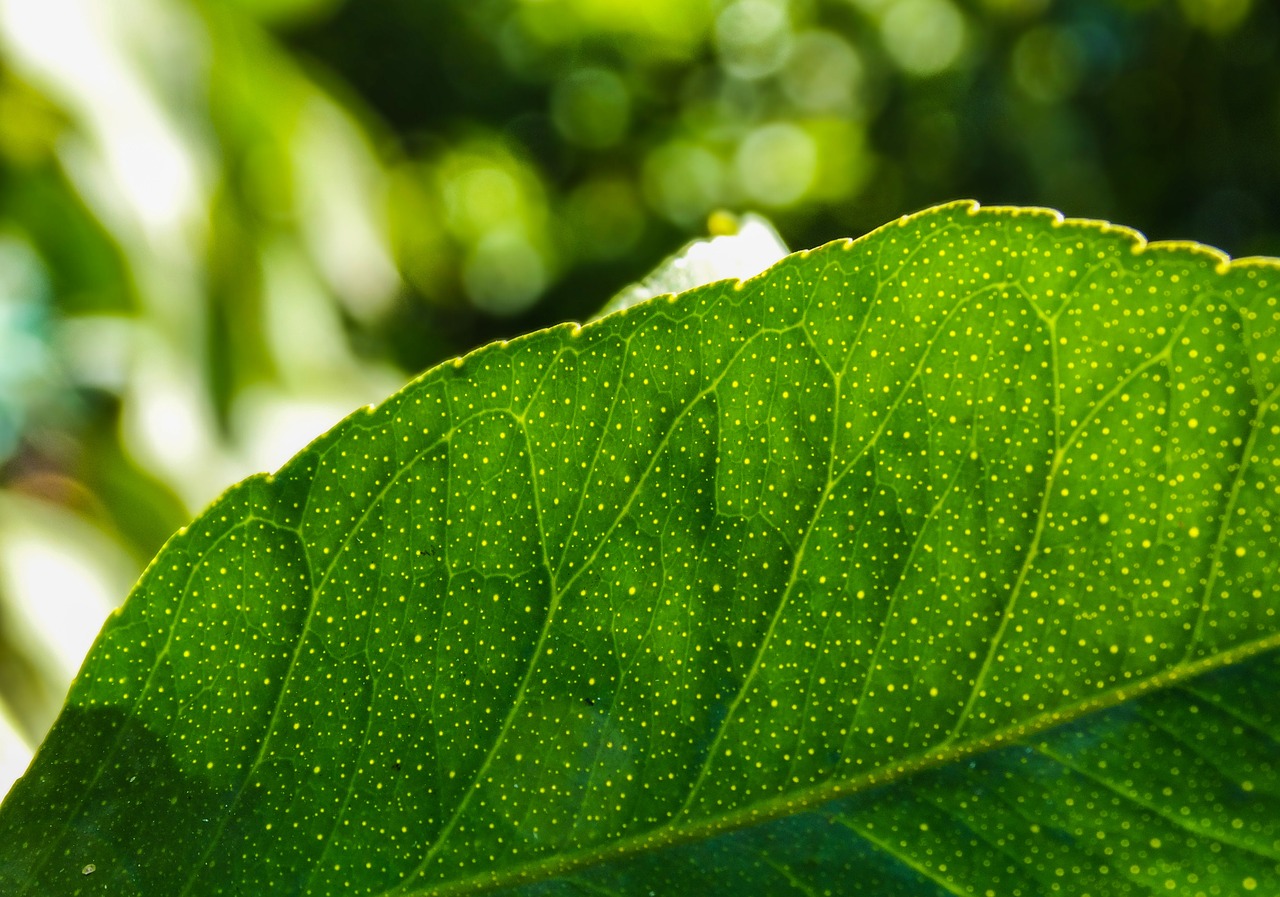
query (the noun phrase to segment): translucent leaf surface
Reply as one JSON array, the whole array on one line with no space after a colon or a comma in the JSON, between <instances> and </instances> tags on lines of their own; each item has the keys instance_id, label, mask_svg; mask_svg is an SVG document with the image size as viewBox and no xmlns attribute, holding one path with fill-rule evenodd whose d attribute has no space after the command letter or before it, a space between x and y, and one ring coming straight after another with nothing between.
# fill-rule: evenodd
<instances>
[{"instance_id":1,"label":"translucent leaf surface","mask_svg":"<svg viewBox=\"0 0 1280 897\"><path fill-rule=\"evenodd\" d=\"M240 484L164 548L98 641L34 765L0 809L0 884L5 894L460 894L495 888L521 894L1070 894L1274 892L1280 886L1275 715L1280 486L1278 265L1268 260L1230 263L1200 246L1146 245L1132 232L1031 210L981 210L959 203L903 219L862 239L791 256L758 278L650 301L582 328L564 326L486 348L428 373L378 408L352 416L277 473Z\"/></svg>"}]
</instances>

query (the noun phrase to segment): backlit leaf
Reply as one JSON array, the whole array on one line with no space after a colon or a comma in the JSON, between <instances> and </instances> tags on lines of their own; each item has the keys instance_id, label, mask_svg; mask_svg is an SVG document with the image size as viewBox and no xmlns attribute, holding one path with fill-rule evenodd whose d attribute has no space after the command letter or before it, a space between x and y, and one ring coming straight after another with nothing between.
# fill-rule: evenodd
<instances>
[{"instance_id":1,"label":"backlit leaf","mask_svg":"<svg viewBox=\"0 0 1280 897\"><path fill-rule=\"evenodd\" d=\"M757 278L654 299L581 328L565 325L482 350L429 372L379 407L354 414L276 474L239 484L164 548L98 640L37 760L0 810L0 884L5 894L466 894L488 887L520 894L1070 894L1275 892L1280 883L1277 685L1280 444L1280 266L1266 259L1232 263L1196 245L1146 245L1132 232L1034 210L982 210L956 203L903 219L862 239L791 256Z\"/></svg>"}]
</instances>

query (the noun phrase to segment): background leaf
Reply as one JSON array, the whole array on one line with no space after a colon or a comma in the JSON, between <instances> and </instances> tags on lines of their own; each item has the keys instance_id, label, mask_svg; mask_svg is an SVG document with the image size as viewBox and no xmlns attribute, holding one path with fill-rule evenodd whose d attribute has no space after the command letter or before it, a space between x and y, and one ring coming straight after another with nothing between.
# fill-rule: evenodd
<instances>
[{"instance_id":1,"label":"background leaf","mask_svg":"<svg viewBox=\"0 0 1280 897\"><path fill-rule=\"evenodd\" d=\"M1232 263L1198 246L1146 246L1131 232L1035 210L991 210L960 203L901 220L865 238L790 257L760 277L651 301L588 326L545 330L433 370L379 407L353 415L276 474L238 485L164 548L98 642L36 762L0 810L0 880L15 893L455 893L545 879L552 893L644 893L684 858L718 880L773 894L782 878L799 892L882 878L908 890L1003 878L1088 891L1159 877L1099 860L1095 834L1110 824L1207 813L1195 875L1260 883L1275 875L1276 836L1258 809L1229 818L1228 797L1249 801L1247 782L1274 799L1274 719L1256 710L1258 691L1199 684L1234 760L1187 766L1177 780L1211 795L1207 803L1154 791L1161 768L1106 786L1098 761L1134 764L1124 753L1147 731L1155 757L1196 741L1154 694L1092 722L1035 739L1036 732L1213 669L1245 662L1280 643L1276 616L1277 266L1269 260ZM1078 810L1054 791L1066 769L1114 802ZM1064 844L1000 835L1006 803ZM891 794L866 790L936 766ZM1253 827L1224 851L1231 818ZM1026 747L976 758L1018 737Z\"/></svg>"}]
</instances>

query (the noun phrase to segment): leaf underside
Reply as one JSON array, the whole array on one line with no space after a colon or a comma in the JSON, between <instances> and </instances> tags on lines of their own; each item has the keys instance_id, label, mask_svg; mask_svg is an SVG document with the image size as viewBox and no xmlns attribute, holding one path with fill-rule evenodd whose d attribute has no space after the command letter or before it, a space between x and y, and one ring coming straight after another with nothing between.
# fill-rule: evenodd
<instances>
[{"instance_id":1,"label":"leaf underside","mask_svg":"<svg viewBox=\"0 0 1280 897\"><path fill-rule=\"evenodd\" d=\"M912 215L862 238L791 256L758 278L656 299L583 327L554 327L435 368L377 408L354 414L276 473L239 484L166 545L100 636L35 762L0 809L0 892L17 895L412 894L1084 894L1280 892L1278 583L1280 266L1268 259L1233 262L1193 244L1145 244L1134 232L1039 211L955 204Z\"/></svg>"}]
</instances>

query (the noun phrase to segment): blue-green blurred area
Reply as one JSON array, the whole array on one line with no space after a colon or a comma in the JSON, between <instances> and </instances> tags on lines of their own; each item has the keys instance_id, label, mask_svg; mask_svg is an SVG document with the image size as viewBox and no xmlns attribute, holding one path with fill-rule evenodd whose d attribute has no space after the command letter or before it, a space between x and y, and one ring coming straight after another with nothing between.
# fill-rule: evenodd
<instances>
[{"instance_id":1,"label":"blue-green blurred area","mask_svg":"<svg viewBox=\"0 0 1280 897\"><path fill-rule=\"evenodd\" d=\"M1041 205L1136 226L1153 239L1200 239L1236 255L1280 253L1280 7L1257 0L385 0L0 0L0 595L0 709L28 741L39 740L100 620L165 538L233 480L279 464L350 409L383 397L424 367L482 343L567 319L582 319L704 228L715 210L764 213L793 247L859 234L898 215L953 198Z\"/></svg>"}]
</instances>

